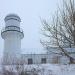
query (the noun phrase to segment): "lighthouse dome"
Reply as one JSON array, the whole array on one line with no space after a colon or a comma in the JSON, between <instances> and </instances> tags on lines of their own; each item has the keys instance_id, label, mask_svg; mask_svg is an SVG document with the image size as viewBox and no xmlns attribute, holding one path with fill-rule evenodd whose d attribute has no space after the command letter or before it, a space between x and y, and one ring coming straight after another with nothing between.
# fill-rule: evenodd
<instances>
[{"instance_id":1,"label":"lighthouse dome","mask_svg":"<svg viewBox=\"0 0 75 75\"><path fill-rule=\"evenodd\" d=\"M4 21L5 19L6 26L15 26L20 27L20 24L21 20L19 16L15 14L9 14L5 17Z\"/></svg>"}]
</instances>

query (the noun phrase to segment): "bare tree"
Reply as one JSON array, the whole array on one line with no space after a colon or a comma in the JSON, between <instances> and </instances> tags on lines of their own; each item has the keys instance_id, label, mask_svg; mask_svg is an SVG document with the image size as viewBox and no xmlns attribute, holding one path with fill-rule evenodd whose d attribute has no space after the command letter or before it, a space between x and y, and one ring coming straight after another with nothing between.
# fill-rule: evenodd
<instances>
[{"instance_id":1,"label":"bare tree","mask_svg":"<svg viewBox=\"0 0 75 75\"><path fill-rule=\"evenodd\" d=\"M49 39L45 40L47 41L43 40L45 41L41 40L41 42L43 45L44 46L47 48L50 47L50 46L55 44L55 46L59 47L60 53L61 54L66 56L70 59L70 63L75 63L74 61L75 59L69 54L68 49L67 51L65 47L69 47L70 48L75 46L75 11L74 0L63 0L63 8L61 9L62 8L58 8L56 13L52 18L52 20L50 24L45 20L42 20L43 28L42 30L44 35L45 36ZM53 40L53 42L51 45L51 40Z\"/></svg>"}]
</instances>

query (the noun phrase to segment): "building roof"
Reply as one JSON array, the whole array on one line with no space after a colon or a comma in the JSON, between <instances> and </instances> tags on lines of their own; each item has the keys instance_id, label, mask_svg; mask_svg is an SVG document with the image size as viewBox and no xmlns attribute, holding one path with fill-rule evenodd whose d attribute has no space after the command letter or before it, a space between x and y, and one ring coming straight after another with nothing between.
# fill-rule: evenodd
<instances>
[{"instance_id":1,"label":"building roof","mask_svg":"<svg viewBox=\"0 0 75 75\"><path fill-rule=\"evenodd\" d=\"M61 52L60 48L56 47L51 47L47 50L48 49L38 49L34 48L28 49L22 49L22 53L20 54L48 54L52 53L57 54L61 53ZM75 53L75 48L65 48L63 49L70 53Z\"/></svg>"},{"instance_id":2,"label":"building roof","mask_svg":"<svg viewBox=\"0 0 75 75\"><path fill-rule=\"evenodd\" d=\"M46 54L47 52L47 50L41 49L32 48L30 49L22 49L22 54Z\"/></svg>"}]
</instances>

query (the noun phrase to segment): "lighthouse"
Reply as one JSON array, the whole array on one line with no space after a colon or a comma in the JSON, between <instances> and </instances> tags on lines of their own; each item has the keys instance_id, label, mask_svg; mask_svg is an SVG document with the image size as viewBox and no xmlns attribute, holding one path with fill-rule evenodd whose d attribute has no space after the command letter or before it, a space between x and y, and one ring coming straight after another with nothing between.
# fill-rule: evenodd
<instances>
[{"instance_id":1,"label":"lighthouse","mask_svg":"<svg viewBox=\"0 0 75 75\"><path fill-rule=\"evenodd\" d=\"M4 44L3 57L3 64L8 65L10 65L18 63L20 61L21 49L21 39L23 39L24 35L24 34L21 28L20 29L20 24L21 20L19 16L15 14L10 14L6 16L4 20L5 22L5 27L2 29L1 34L1 35L4 40Z\"/></svg>"}]
</instances>

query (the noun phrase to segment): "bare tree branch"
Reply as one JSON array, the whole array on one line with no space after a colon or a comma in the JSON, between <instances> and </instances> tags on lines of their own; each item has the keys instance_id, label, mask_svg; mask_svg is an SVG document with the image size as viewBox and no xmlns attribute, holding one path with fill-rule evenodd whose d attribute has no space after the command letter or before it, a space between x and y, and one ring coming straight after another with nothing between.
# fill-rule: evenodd
<instances>
[{"instance_id":1,"label":"bare tree branch","mask_svg":"<svg viewBox=\"0 0 75 75\"><path fill-rule=\"evenodd\" d=\"M51 46L49 45L52 43L49 43L49 40L51 40L52 37L53 41L53 43L55 39L56 45L57 46L58 46L60 50L60 52L63 52L60 54L63 54L69 58L70 58L70 63L75 63L74 60L75 60L69 53L65 48L65 46L67 46L71 48L71 47L75 46L75 11L74 0L63 0L63 9L60 10L60 7L58 11L57 9L57 12L53 18L52 16L53 22L52 20L50 25L46 20L44 20L42 21L43 27L43 35L48 38L50 39L46 41L44 42L43 40L42 44L46 46L45 47Z\"/></svg>"}]
</instances>

